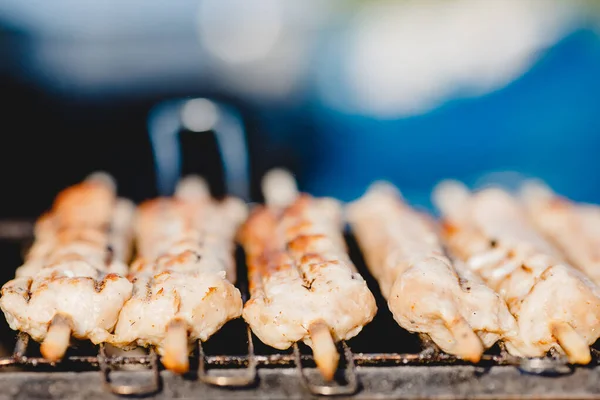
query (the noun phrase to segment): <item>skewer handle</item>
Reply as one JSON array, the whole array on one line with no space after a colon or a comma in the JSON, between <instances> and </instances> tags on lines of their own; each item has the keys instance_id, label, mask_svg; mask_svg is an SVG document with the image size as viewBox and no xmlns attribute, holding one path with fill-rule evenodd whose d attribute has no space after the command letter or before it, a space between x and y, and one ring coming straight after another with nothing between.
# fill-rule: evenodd
<instances>
[{"instance_id":1,"label":"skewer handle","mask_svg":"<svg viewBox=\"0 0 600 400\"><path fill-rule=\"evenodd\" d=\"M201 133L211 131L216 139L220 154L225 177L227 190L230 194L249 201L249 184L248 151L244 123L241 115L234 107L205 98L181 98L167 100L156 105L150 112L147 122L154 158L158 190L161 195L171 195L180 176L182 167L182 156L181 145L178 134L183 129Z\"/></svg>"}]
</instances>

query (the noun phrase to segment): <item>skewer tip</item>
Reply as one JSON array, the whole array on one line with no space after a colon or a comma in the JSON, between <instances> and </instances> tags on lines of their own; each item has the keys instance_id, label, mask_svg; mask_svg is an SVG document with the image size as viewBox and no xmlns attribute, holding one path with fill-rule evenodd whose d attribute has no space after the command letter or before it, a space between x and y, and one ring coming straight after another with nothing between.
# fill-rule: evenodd
<instances>
[{"instance_id":1,"label":"skewer tip","mask_svg":"<svg viewBox=\"0 0 600 400\"><path fill-rule=\"evenodd\" d=\"M530 201L546 200L552 198L554 195L553 191L543 182L539 180L532 180L534 179L524 182L519 191L519 197L527 202Z\"/></svg>"},{"instance_id":2,"label":"skewer tip","mask_svg":"<svg viewBox=\"0 0 600 400\"><path fill-rule=\"evenodd\" d=\"M297 186L294 176L287 170L279 168L275 168L266 173L262 180L262 191L265 198L265 201L269 207L280 208L284 208L293 203L298 196L299 192Z\"/></svg>"},{"instance_id":3,"label":"skewer tip","mask_svg":"<svg viewBox=\"0 0 600 400\"><path fill-rule=\"evenodd\" d=\"M119 232L127 231L131 226L135 216L136 212L136 205L131 200L123 198L118 198L115 204L113 213L112 222L112 229Z\"/></svg>"},{"instance_id":4,"label":"skewer tip","mask_svg":"<svg viewBox=\"0 0 600 400\"><path fill-rule=\"evenodd\" d=\"M367 193L378 194L399 198L402 198L402 195L399 189L395 185L390 182L382 180L378 180L369 185Z\"/></svg>"},{"instance_id":5,"label":"skewer tip","mask_svg":"<svg viewBox=\"0 0 600 400\"><path fill-rule=\"evenodd\" d=\"M186 373L189 369L188 333L188 329L187 325L184 321L176 320L168 324L164 345L164 354L161 361L166 368L171 371L180 374Z\"/></svg>"},{"instance_id":6,"label":"skewer tip","mask_svg":"<svg viewBox=\"0 0 600 400\"><path fill-rule=\"evenodd\" d=\"M316 321L311 324L308 330L311 339L314 358L317 367L326 381L332 381L337 369L340 357L332 337L328 326L322 321Z\"/></svg>"},{"instance_id":7,"label":"skewer tip","mask_svg":"<svg viewBox=\"0 0 600 400\"><path fill-rule=\"evenodd\" d=\"M194 201L207 199L211 197L209 186L206 180L202 177L198 175L188 175L180 180L177 184L175 191L175 197L187 201Z\"/></svg>"},{"instance_id":8,"label":"skewer tip","mask_svg":"<svg viewBox=\"0 0 600 400\"><path fill-rule=\"evenodd\" d=\"M584 339L576 332L572 326L564 322L559 322L551 324L551 332L567 355L569 362L573 364L589 364L591 361L591 354L589 346Z\"/></svg>"},{"instance_id":9,"label":"skewer tip","mask_svg":"<svg viewBox=\"0 0 600 400\"><path fill-rule=\"evenodd\" d=\"M121 220L128 219L132 217L136 210L136 206L134 202L126 198L120 197L116 200L115 209L115 219Z\"/></svg>"},{"instance_id":10,"label":"skewer tip","mask_svg":"<svg viewBox=\"0 0 600 400\"><path fill-rule=\"evenodd\" d=\"M479 362L484 351L483 345L479 337L464 318L461 317L449 322L445 320L445 325L451 333L455 340L456 351L454 353L464 360L475 363Z\"/></svg>"},{"instance_id":11,"label":"skewer tip","mask_svg":"<svg viewBox=\"0 0 600 400\"><path fill-rule=\"evenodd\" d=\"M446 216L452 215L468 200L471 195L469 189L461 182L454 180L445 180L436 185L432 193L432 200L435 206Z\"/></svg>"},{"instance_id":12,"label":"skewer tip","mask_svg":"<svg viewBox=\"0 0 600 400\"><path fill-rule=\"evenodd\" d=\"M114 177L108 173L103 171L96 171L85 178L85 182L92 182L101 184L105 186L111 190L111 191L116 192L117 186L116 181Z\"/></svg>"},{"instance_id":13,"label":"skewer tip","mask_svg":"<svg viewBox=\"0 0 600 400\"><path fill-rule=\"evenodd\" d=\"M45 338L40 347L40 351L43 357L48 360L54 362L60 360L65 354L70 342L71 330L70 321L65 317L57 315L52 320Z\"/></svg>"}]
</instances>

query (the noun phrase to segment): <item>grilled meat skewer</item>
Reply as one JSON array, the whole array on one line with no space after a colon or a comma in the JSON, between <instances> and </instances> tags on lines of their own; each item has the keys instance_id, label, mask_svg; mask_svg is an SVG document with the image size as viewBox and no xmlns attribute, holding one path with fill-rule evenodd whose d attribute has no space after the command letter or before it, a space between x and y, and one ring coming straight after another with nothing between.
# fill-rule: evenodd
<instances>
[{"instance_id":1,"label":"grilled meat skewer","mask_svg":"<svg viewBox=\"0 0 600 400\"><path fill-rule=\"evenodd\" d=\"M596 284L600 286L600 205L576 203L557 195L544 185L536 182L528 182L522 189L521 195L530 217L538 229L565 254L566 258L593 280Z\"/></svg>"},{"instance_id":2,"label":"grilled meat skewer","mask_svg":"<svg viewBox=\"0 0 600 400\"><path fill-rule=\"evenodd\" d=\"M262 182L267 205L256 208L240 232L240 240L246 251L249 273L251 299L245 304L243 316L254 332L263 342L278 349L286 349L296 342L302 341L312 347L316 363L325 379L332 379L340 357L333 342L353 338L376 314L375 300L365 282L349 259L342 234L343 221L340 203L332 199L298 195L293 178L284 171L274 170L267 174Z\"/></svg>"},{"instance_id":3,"label":"grilled meat skewer","mask_svg":"<svg viewBox=\"0 0 600 400\"><path fill-rule=\"evenodd\" d=\"M111 177L100 174L94 174L80 184L67 188L57 196L51 212L40 219L36 226L36 242L27 256L25 265L17 269L17 277L3 286L0 305L11 328L28 333L34 340L42 342L41 351L45 358L55 361L63 357L72 336L81 339L88 339L95 343L102 342L109 338L122 306L131 295L132 285L126 278L111 271L112 267L122 270L123 262L110 263L108 255L109 230L115 214L115 188ZM120 244L124 249L129 244Z\"/></svg>"},{"instance_id":4,"label":"grilled meat skewer","mask_svg":"<svg viewBox=\"0 0 600 400\"><path fill-rule=\"evenodd\" d=\"M383 294L396 321L407 330L427 334L443 351L477 363L485 348L491 347L498 339L513 340L517 337L517 324L503 300L477 277L461 266L454 264L445 254L433 222L427 216L416 211L404 203L399 192L389 184L380 183L372 186L365 195L348 207L348 217L367 262L368 267L379 283Z\"/></svg>"},{"instance_id":5,"label":"grilled meat skewer","mask_svg":"<svg viewBox=\"0 0 600 400\"><path fill-rule=\"evenodd\" d=\"M445 219L444 236L451 250L505 299L510 310L518 322L520 335L523 345L519 350L523 355L534 357L543 356L552 348L567 355L571 363L588 364L591 359L589 346L600 337L600 290L588 278L565 262L558 251L535 230L518 201L506 192L496 188L488 188L472 195L465 186L456 182L444 182L435 190L435 200Z\"/></svg>"},{"instance_id":6,"label":"grilled meat skewer","mask_svg":"<svg viewBox=\"0 0 600 400\"><path fill-rule=\"evenodd\" d=\"M189 368L189 354L197 340L206 340L228 321L241 316L242 302L240 291L231 283L235 280L234 241L237 228L244 220L247 212L245 204L237 199L229 198L221 202L212 201L203 181L193 176L180 181L175 198L157 198L139 206L136 224L136 234L140 258L131 267L131 277L134 283L133 296L123 307L111 343L120 347L143 346L153 345L162 357L162 361L166 368L178 373L186 372Z\"/></svg>"}]
</instances>

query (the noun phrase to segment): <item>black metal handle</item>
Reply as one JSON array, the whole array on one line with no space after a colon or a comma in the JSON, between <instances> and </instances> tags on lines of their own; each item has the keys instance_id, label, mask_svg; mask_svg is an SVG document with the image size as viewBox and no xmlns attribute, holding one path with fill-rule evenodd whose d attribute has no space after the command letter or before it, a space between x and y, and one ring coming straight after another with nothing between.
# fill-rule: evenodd
<instances>
[{"instance_id":1,"label":"black metal handle","mask_svg":"<svg viewBox=\"0 0 600 400\"><path fill-rule=\"evenodd\" d=\"M181 145L178 139L178 133L184 128L194 132L213 132L217 141L224 170L227 192L248 201L249 197L249 177L248 150L246 140L246 135L241 115L234 107L205 98L167 100L158 104L151 110L148 119L148 129L154 157L158 191L160 195L172 195L181 173Z\"/></svg>"}]
</instances>

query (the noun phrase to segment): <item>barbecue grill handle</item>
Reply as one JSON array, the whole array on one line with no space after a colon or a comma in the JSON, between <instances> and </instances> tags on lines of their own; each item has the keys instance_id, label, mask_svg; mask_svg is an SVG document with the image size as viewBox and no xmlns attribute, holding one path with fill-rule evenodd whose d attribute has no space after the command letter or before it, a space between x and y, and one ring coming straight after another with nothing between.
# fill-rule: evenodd
<instances>
[{"instance_id":1,"label":"barbecue grill handle","mask_svg":"<svg viewBox=\"0 0 600 400\"><path fill-rule=\"evenodd\" d=\"M150 111L147 123L150 140L154 157L157 183L157 188L160 195L172 195L181 174L182 162L181 144L179 140L179 133L183 128L200 133L211 131L215 136L221 157L228 193L249 201L249 184L248 149L246 141L246 135L241 115L234 107L213 101L209 99L197 98L195 99L178 99L165 101L158 104ZM194 121L186 123L186 118Z\"/></svg>"}]
</instances>

